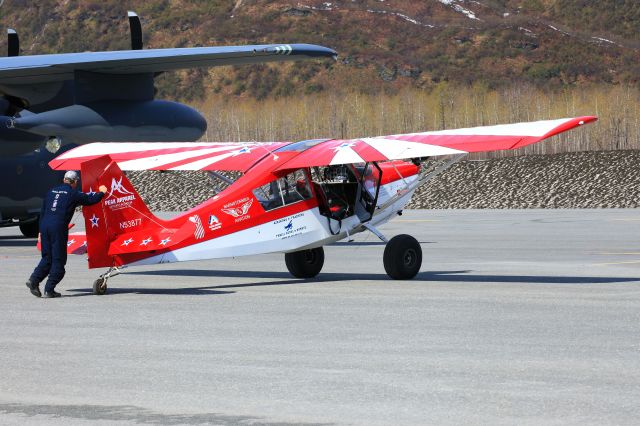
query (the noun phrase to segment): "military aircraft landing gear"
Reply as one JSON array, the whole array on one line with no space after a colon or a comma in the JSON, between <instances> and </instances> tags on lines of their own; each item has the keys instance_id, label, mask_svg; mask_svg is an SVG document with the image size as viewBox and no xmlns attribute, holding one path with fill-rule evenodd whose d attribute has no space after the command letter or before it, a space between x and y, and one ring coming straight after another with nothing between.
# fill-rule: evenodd
<instances>
[{"instance_id":1,"label":"military aircraft landing gear","mask_svg":"<svg viewBox=\"0 0 640 426\"><path fill-rule=\"evenodd\" d=\"M94 281L93 286L93 293L96 295L104 295L107 290L107 280L112 277L118 275L122 272L122 268L115 267L111 267L108 271L101 275Z\"/></svg>"},{"instance_id":2,"label":"military aircraft landing gear","mask_svg":"<svg viewBox=\"0 0 640 426\"><path fill-rule=\"evenodd\" d=\"M285 254L285 261L287 268L292 275L297 278L313 278L319 274L324 264L324 252L322 247L312 249L304 250Z\"/></svg>"},{"instance_id":3,"label":"military aircraft landing gear","mask_svg":"<svg viewBox=\"0 0 640 426\"><path fill-rule=\"evenodd\" d=\"M392 238L386 245L383 258L384 268L390 278L398 280L406 280L414 278L420 270L422 259L422 251L419 243L414 237L405 234L401 234Z\"/></svg>"},{"instance_id":4,"label":"military aircraft landing gear","mask_svg":"<svg viewBox=\"0 0 640 426\"><path fill-rule=\"evenodd\" d=\"M30 238L34 238L38 237L39 229L39 221L37 216L35 219L29 221L23 222L19 224L19 228L22 233L24 237Z\"/></svg>"}]
</instances>

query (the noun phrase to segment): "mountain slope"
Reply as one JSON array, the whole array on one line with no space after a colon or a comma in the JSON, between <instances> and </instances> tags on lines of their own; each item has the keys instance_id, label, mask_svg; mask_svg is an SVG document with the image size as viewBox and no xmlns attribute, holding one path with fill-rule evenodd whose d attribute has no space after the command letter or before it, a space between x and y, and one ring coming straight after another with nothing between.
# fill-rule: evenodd
<instances>
[{"instance_id":1,"label":"mountain slope","mask_svg":"<svg viewBox=\"0 0 640 426\"><path fill-rule=\"evenodd\" d=\"M346 0L326 2L314 0L223 0L205 1L149 0L141 4L133 1L91 0L81 2L5 0L0 6L0 14L4 25L18 29L24 54L98 50L126 49L128 45L127 9L137 10L143 20L146 47L174 47L274 42L304 42L321 44L337 49L340 54L338 63L320 62L186 71L161 77L158 82L163 96L184 99L201 98L212 92L261 98L331 90L394 91L406 86L431 87L443 81L497 87L523 81L546 87L592 83L638 83L640 37L636 30L640 21L640 3L629 0L604 0L596 2L584 0Z\"/></svg>"}]
</instances>

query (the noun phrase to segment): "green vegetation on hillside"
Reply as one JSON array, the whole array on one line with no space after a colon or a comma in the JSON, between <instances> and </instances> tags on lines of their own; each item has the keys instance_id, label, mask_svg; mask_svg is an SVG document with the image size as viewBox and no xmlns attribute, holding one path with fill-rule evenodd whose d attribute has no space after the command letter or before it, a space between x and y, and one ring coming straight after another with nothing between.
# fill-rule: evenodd
<instances>
[{"instance_id":1,"label":"green vegetation on hillside","mask_svg":"<svg viewBox=\"0 0 640 426\"><path fill-rule=\"evenodd\" d=\"M640 90L632 86L569 88L559 91L546 91L531 85L522 85L494 90L484 85L462 86L441 83L431 90L408 88L396 94L331 93L327 92L292 98L269 99L260 101L253 99L233 99L217 96L211 97L197 107L205 114L209 125L204 141L292 141L319 138L352 138L468 127L593 115L600 117L597 123L515 151L492 153L489 157L596 150L640 149ZM487 155L477 155L473 158L482 158Z\"/></svg>"}]
</instances>

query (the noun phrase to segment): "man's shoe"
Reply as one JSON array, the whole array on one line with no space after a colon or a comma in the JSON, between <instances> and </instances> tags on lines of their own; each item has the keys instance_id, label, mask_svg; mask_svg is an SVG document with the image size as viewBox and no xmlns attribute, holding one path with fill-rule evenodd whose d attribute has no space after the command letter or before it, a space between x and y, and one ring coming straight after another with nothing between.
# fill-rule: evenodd
<instances>
[{"instance_id":1,"label":"man's shoe","mask_svg":"<svg viewBox=\"0 0 640 426\"><path fill-rule=\"evenodd\" d=\"M50 291L52 292L45 291L43 297L46 298L54 298L61 297L61 293L56 292L54 291Z\"/></svg>"},{"instance_id":2,"label":"man's shoe","mask_svg":"<svg viewBox=\"0 0 640 426\"><path fill-rule=\"evenodd\" d=\"M41 297L42 295L38 284L34 284L31 280L27 280L26 285L30 290L31 294L32 294L37 297Z\"/></svg>"}]
</instances>

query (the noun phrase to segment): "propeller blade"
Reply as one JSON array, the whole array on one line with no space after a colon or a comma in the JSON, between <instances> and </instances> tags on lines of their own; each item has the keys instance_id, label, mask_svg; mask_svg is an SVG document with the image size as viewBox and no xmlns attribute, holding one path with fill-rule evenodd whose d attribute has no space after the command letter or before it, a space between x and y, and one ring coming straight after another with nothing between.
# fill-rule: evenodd
<instances>
[{"instance_id":1,"label":"propeller blade","mask_svg":"<svg viewBox=\"0 0 640 426\"><path fill-rule=\"evenodd\" d=\"M140 50L143 48L142 31L141 22L137 14L132 11L128 11L128 16L130 28L131 36L131 50Z\"/></svg>"},{"instance_id":2,"label":"propeller blade","mask_svg":"<svg viewBox=\"0 0 640 426\"><path fill-rule=\"evenodd\" d=\"M19 56L19 52L20 48L19 43L19 39L18 35L16 31L12 29L7 29L8 43L8 51L7 56L11 57L15 56Z\"/></svg>"}]
</instances>

